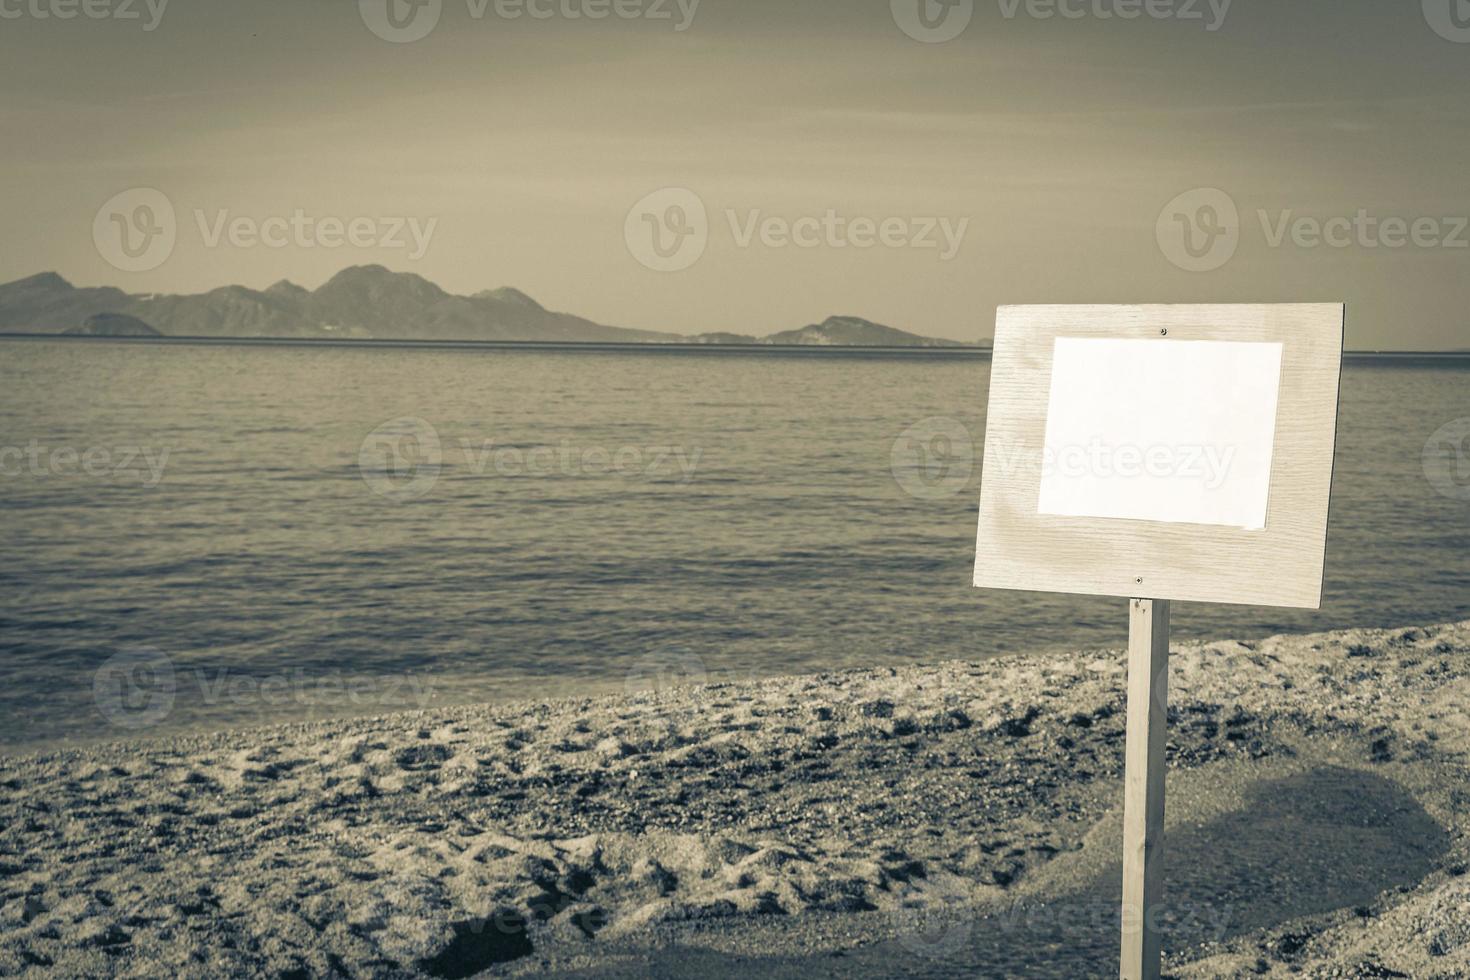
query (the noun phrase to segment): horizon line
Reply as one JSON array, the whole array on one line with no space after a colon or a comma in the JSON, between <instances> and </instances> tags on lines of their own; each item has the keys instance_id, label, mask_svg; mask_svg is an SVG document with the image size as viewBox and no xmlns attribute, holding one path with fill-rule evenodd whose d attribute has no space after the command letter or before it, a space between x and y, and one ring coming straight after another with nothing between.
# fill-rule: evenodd
<instances>
[{"instance_id":1,"label":"horizon line","mask_svg":"<svg viewBox=\"0 0 1470 980\"><path fill-rule=\"evenodd\" d=\"M165 344L322 347L374 347L572 351L616 351L662 353L772 353L874 355L992 357L994 346L956 343L937 346L915 345L891 345L724 343L707 343L687 341L567 341L384 338L325 338L242 336L168 335L150 336L93 336L78 334L0 331L0 340L86 342L111 342L141 344ZM1343 358L1435 358L1470 359L1470 349L1359 349L1343 351Z\"/></svg>"}]
</instances>

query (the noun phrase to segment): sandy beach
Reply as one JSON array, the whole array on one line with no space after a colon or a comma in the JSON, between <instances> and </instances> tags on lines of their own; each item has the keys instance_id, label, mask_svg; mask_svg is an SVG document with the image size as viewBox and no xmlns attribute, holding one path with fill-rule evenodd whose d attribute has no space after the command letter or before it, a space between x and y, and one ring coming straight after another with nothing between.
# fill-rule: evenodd
<instances>
[{"instance_id":1,"label":"sandy beach","mask_svg":"<svg viewBox=\"0 0 1470 980\"><path fill-rule=\"evenodd\" d=\"M657 691L625 697L462 708L0 759L0 975L461 977L475 975L674 976L1115 976L1125 662L1119 649L1065 655L847 672ZM1171 656L1166 971L1173 976L1458 977L1470 974L1470 880L1463 817L1470 803L1469 622L1456 624L1178 645Z\"/></svg>"}]
</instances>

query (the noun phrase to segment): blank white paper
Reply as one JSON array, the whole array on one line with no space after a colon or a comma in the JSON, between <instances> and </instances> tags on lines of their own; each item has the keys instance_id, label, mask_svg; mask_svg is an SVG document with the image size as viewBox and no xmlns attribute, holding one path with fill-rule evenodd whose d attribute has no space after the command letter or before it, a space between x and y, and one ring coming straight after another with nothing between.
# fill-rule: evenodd
<instances>
[{"instance_id":1,"label":"blank white paper","mask_svg":"<svg viewBox=\"0 0 1470 980\"><path fill-rule=\"evenodd\" d=\"M1038 510L1042 514L1218 525L1257 530L1266 526L1282 355L1281 343L1073 338L1063 337L1055 341Z\"/></svg>"}]
</instances>

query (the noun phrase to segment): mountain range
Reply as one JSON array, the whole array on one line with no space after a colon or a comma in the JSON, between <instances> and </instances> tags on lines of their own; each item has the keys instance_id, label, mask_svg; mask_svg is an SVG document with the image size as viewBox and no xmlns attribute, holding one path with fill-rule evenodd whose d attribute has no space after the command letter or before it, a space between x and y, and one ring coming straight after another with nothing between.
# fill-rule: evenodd
<instances>
[{"instance_id":1,"label":"mountain range","mask_svg":"<svg viewBox=\"0 0 1470 980\"><path fill-rule=\"evenodd\" d=\"M521 291L508 287L464 295L451 294L421 276L368 265L347 267L314 291L283 280L262 291L231 284L198 295L132 294L113 287L77 287L52 271L0 285L0 332L99 335L206 337L583 342L722 343L960 347L958 342L925 337L851 316L833 316L820 323L760 336L725 333L685 335L600 324L572 314L550 311Z\"/></svg>"}]
</instances>

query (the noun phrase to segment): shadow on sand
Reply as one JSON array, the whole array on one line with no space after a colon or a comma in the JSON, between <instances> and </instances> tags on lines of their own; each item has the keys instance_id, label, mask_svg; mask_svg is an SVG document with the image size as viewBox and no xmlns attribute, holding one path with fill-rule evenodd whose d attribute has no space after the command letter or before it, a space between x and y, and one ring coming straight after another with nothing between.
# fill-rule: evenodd
<instances>
[{"instance_id":1,"label":"shadow on sand","mask_svg":"<svg viewBox=\"0 0 1470 980\"><path fill-rule=\"evenodd\" d=\"M1224 939L1306 915L1368 904L1383 890L1422 881L1449 844L1446 833L1401 786L1372 772L1331 766L1257 784L1248 793L1248 805L1196 826L1171 827L1166 838L1166 912L1162 918L1165 950L1185 950L1202 941ZM685 947L660 950L636 965L628 975L659 977L719 976L822 977L1116 977L1121 871L1117 862L1070 893L1039 897L978 917L973 913L917 918L899 938L839 954L802 957L734 956Z\"/></svg>"}]
</instances>

